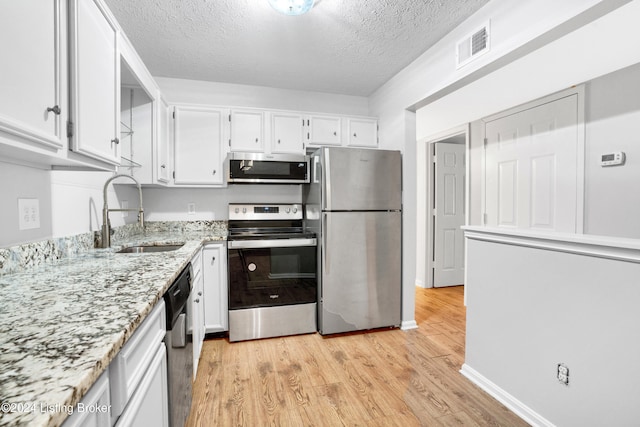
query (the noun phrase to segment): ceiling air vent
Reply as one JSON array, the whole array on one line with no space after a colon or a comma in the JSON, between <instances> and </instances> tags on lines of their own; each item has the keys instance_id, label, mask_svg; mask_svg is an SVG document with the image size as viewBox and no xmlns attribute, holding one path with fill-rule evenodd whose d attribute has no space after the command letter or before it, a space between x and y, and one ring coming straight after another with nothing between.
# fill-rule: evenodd
<instances>
[{"instance_id":1,"label":"ceiling air vent","mask_svg":"<svg viewBox=\"0 0 640 427\"><path fill-rule=\"evenodd\" d=\"M488 51L490 46L489 39L489 22L486 25L475 31L457 43L457 67L459 68L475 59L479 56Z\"/></svg>"}]
</instances>

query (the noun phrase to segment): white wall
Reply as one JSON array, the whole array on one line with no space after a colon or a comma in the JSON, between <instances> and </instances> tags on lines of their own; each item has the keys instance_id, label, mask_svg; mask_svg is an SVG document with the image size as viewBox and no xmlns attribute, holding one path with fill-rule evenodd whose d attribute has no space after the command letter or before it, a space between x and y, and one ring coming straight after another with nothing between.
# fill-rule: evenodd
<instances>
[{"instance_id":1,"label":"white wall","mask_svg":"<svg viewBox=\"0 0 640 427\"><path fill-rule=\"evenodd\" d=\"M457 126L464 124L583 82L602 75L640 62L640 36L636 22L640 14L640 1L635 0L599 18L478 79L431 102L417 111L417 140L422 144L437 135ZM418 236L417 258L422 260L426 253L427 239L424 234ZM578 21L593 17L593 13L580 15L568 24L572 29ZM418 178L418 195L426 194L426 183ZM472 141L471 156L477 156L481 151L481 147ZM427 211L418 211L418 222L427 222ZM471 216L472 223L477 223L480 214L476 212ZM472 167L479 168L477 157L471 157ZM472 202L477 202L476 194L472 194ZM472 184L478 179L471 175ZM639 36L630 38L631 33ZM419 164L425 160L419 157ZM603 2L610 5L616 2ZM420 275L416 280L423 280Z\"/></svg>"},{"instance_id":2,"label":"white wall","mask_svg":"<svg viewBox=\"0 0 640 427\"><path fill-rule=\"evenodd\" d=\"M51 217L52 205L50 190L50 179L48 171L12 164L0 162L0 247L7 247L23 243L42 240L51 236L52 228L52 221ZM19 215L18 198L39 199L40 221L40 227L36 229L24 230L19 230Z\"/></svg>"},{"instance_id":3,"label":"white wall","mask_svg":"<svg viewBox=\"0 0 640 427\"><path fill-rule=\"evenodd\" d=\"M199 81L158 77L156 80L165 99L171 104L179 103L276 109L351 115L369 115L367 97L341 95L315 92L280 89L257 86Z\"/></svg>"},{"instance_id":4,"label":"white wall","mask_svg":"<svg viewBox=\"0 0 640 427\"><path fill-rule=\"evenodd\" d=\"M468 256L467 316L466 353L462 372L534 425L574 427L605 426L637 426L640 415L638 379L640 375L640 344L636 338L640 333L640 314L637 309L640 291L636 278L640 276L640 244L636 241L606 239L574 235L553 237L549 239L522 238L516 234L488 234L482 228L471 232L489 240L467 240ZM558 363L564 363L569 369L569 386L562 385L555 377Z\"/></svg>"},{"instance_id":5,"label":"white wall","mask_svg":"<svg viewBox=\"0 0 640 427\"><path fill-rule=\"evenodd\" d=\"M640 239L640 192L637 187L640 182L640 63L594 80L586 85L587 104L586 111L585 198L585 233L592 234L635 238ZM622 151L626 153L627 160L624 166L608 167L600 167L601 155L612 151Z\"/></svg>"}]
</instances>

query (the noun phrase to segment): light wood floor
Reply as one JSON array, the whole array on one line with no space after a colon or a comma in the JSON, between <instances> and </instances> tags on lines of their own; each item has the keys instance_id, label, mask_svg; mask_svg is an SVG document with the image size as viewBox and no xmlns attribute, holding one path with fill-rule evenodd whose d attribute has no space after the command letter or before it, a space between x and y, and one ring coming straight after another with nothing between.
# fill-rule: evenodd
<instances>
[{"instance_id":1,"label":"light wood floor","mask_svg":"<svg viewBox=\"0 0 640 427\"><path fill-rule=\"evenodd\" d=\"M412 330L383 330L326 337L315 334L232 343L224 338L205 340L194 390L193 401L188 426L428 426L524 426L528 425L466 379L458 372L464 360L465 330L465 309L463 303L463 287L435 289L418 289L416 295L416 318L419 328Z\"/></svg>"}]
</instances>

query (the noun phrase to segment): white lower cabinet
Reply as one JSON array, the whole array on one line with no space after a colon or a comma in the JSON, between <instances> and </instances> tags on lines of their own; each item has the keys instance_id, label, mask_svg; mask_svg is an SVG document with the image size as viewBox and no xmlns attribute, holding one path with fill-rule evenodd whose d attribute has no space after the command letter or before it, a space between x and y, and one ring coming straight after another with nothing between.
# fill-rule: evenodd
<instances>
[{"instance_id":1,"label":"white lower cabinet","mask_svg":"<svg viewBox=\"0 0 640 427\"><path fill-rule=\"evenodd\" d=\"M226 267L226 243L212 243L204 246L202 259L204 286L204 321L206 333L211 333L228 331L228 291Z\"/></svg>"},{"instance_id":2,"label":"white lower cabinet","mask_svg":"<svg viewBox=\"0 0 640 427\"><path fill-rule=\"evenodd\" d=\"M193 347L193 380L195 380L205 334L204 315L204 307L202 261L202 251L199 251L191 261L193 275L192 280L192 289L190 301L187 308L187 331L192 335Z\"/></svg>"},{"instance_id":3,"label":"white lower cabinet","mask_svg":"<svg viewBox=\"0 0 640 427\"><path fill-rule=\"evenodd\" d=\"M68 417L63 424L63 427L111 427L111 409L109 382L109 370L107 369L98 379L86 394L81 401L74 409L73 414Z\"/></svg>"},{"instance_id":4,"label":"white lower cabinet","mask_svg":"<svg viewBox=\"0 0 640 427\"><path fill-rule=\"evenodd\" d=\"M168 387L167 370L167 356L165 345L161 343L156 352L141 381L116 424L117 427L141 427L148 426L169 427Z\"/></svg>"},{"instance_id":5,"label":"white lower cabinet","mask_svg":"<svg viewBox=\"0 0 640 427\"><path fill-rule=\"evenodd\" d=\"M119 426L168 426L169 422L168 409L168 387L166 350L163 341L166 331L166 318L164 300L159 302L116 356L109 366L109 374L112 410L110 423Z\"/></svg>"}]
</instances>

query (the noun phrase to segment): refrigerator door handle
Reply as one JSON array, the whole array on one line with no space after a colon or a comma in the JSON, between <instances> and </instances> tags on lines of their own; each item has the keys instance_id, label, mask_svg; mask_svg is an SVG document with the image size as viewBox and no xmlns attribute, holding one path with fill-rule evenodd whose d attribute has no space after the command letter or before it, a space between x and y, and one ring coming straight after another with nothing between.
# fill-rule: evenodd
<instances>
[{"instance_id":1,"label":"refrigerator door handle","mask_svg":"<svg viewBox=\"0 0 640 427\"><path fill-rule=\"evenodd\" d=\"M323 232L322 233L322 257L324 258L322 263L322 269L321 274L330 274L330 256L328 247L327 242L327 237L328 215L324 212L322 220L323 221L322 228Z\"/></svg>"},{"instance_id":2,"label":"refrigerator door handle","mask_svg":"<svg viewBox=\"0 0 640 427\"><path fill-rule=\"evenodd\" d=\"M330 150L323 149L322 154L322 158L324 162L324 172L322 177L324 189L325 197L325 204L324 208L331 211L331 200L332 202L331 193L331 181L330 154Z\"/></svg>"}]
</instances>

